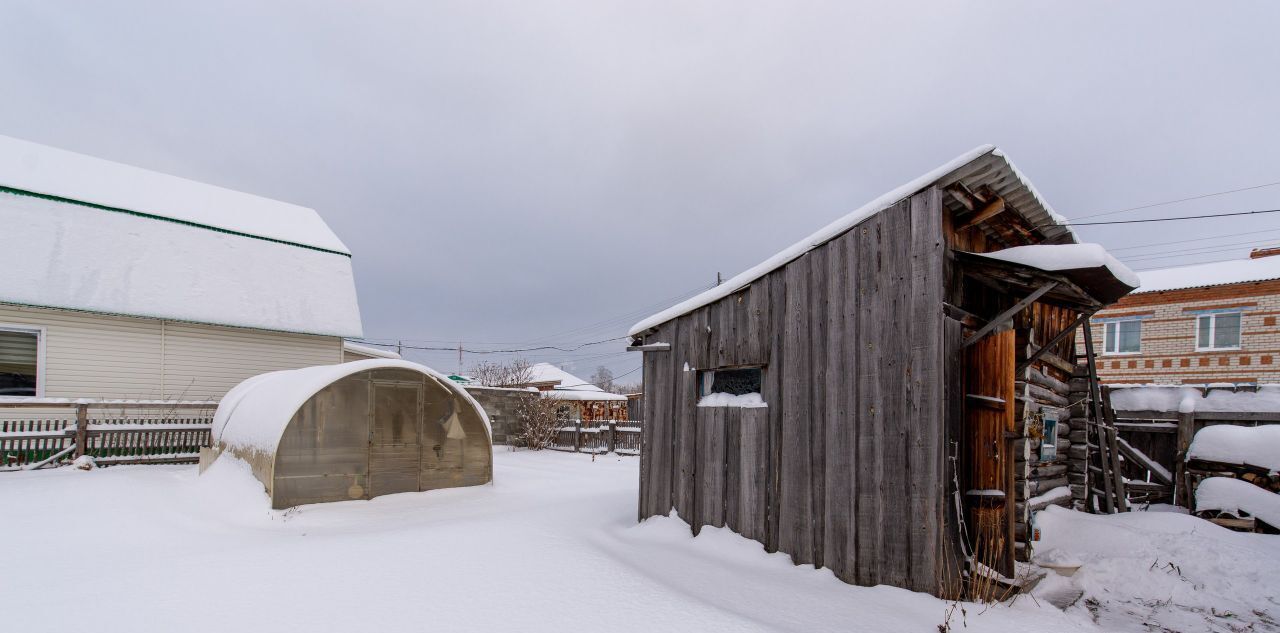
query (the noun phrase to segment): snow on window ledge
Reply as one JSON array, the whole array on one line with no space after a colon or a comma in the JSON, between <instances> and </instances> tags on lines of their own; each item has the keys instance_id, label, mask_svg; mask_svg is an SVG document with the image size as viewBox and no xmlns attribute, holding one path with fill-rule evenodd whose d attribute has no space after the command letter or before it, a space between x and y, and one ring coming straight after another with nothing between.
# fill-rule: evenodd
<instances>
[{"instance_id":1,"label":"snow on window ledge","mask_svg":"<svg viewBox=\"0 0 1280 633\"><path fill-rule=\"evenodd\" d=\"M703 396L697 403L697 407L721 407L744 408L767 408L768 404L764 402L760 393L733 394L721 392L715 392Z\"/></svg>"}]
</instances>

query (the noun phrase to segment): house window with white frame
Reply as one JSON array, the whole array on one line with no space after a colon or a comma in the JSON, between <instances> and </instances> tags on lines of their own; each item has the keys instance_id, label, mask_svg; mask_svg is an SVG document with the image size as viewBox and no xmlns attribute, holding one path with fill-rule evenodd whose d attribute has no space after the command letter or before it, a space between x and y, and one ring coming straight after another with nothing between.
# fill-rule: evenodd
<instances>
[{"instance_id":1,"label":"house window with white frame","mask_svg":"<svg viewBox=\"0 0 1280 633\"><path fill-rule=\"evenodd\" d=\"M1219 312L1218 313L1202 314L1197 317L1196 324L1196 349L1200 351L1207 350L1241 349L1241 332L1242 312Z\"/></svg>"},{"instance_id":2,"label":"house window with white frame","mask_svg":"<svg viewBox=\"0 0 1280 633\"><path fill-rule=\"evenodd\" d=\"M1104 343L1103 348L1104 354L1132 354L1141 352L1141 321L1136 319L1113 321L1104 323Z\"/></svg>"},{"instance_id":3,"label":"house window with white frame","mask_svg":"<svg viewBox=\"0 0 1280 633\"><path fill-rule=\"evenodd\" d=\"M42 333L39 329L28 329L0 326L0 396L41 396L40 366Z\"/></svg>"}]
</instances>

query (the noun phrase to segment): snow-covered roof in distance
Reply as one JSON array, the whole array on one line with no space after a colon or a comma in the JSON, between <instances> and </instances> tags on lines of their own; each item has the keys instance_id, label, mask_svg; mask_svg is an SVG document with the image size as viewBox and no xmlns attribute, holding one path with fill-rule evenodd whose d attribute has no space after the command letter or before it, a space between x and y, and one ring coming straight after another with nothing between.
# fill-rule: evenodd
<instances>
[{"instance_id":1,"label":"snow-covered roof in distance","mask_svg":"<svg viewBox=\"0 0 1280 633\"><path fill-rule=\"evenodd\" d=\"M72 203L0 190L0 219L5 243L0 250L0 302L43 307L322 335L360 337L362 330L350 256Z\"/></svg>"},{"instance_id":2,"label":"snow-covered roof in distance","mask_svg":"<svg viewBox=\"0 0 1280 633\"><path fill-rule=\"evenodd\" d=\"M344 339L343 344L344 351L370 356L377 358L396 359L402 359L401 355L392 351L371 346L355 343Z\"/></svg>"},{"instance_id":3,"label":"snow-covered roof in distance","mask_svg":"<svg viewBox=\"0 0 1280 633\"><path fill-rule=\"evenodd\" d=\"M813 249L841 235L862 221L935 184L945 187L959 181L972 185L987 184L999 193L1009 205L1025 216L1032 225L1038 227L1051 242L1079 242L1066 219L1054 211L1034 187L999 148L993 145L982 145L884 194L753 267L715 287L640 321L631 327L628 334L635 336L651 328L736 293L754 281L798 258Z\"/></svg>"},{"instance_id":4,"label":"snow-covered roof in distance","mask_svg":"<svg viewBox=\"0 0 1280 633\"><path fill-rule=\"evenodd\" d=\"M346 254L351 253L316 212L309 208L248 194L5 136L0 136L0 186L29 192L145 214Z\"/></svg>"},{"instance_id":5,"label":"snow-covered roof in distance","mask_svg":"<svg viewBox=\"0 0 1280 633\"><path fill-rule=\"evenodd\" d=\"M572 389L582 391L592 391L603 392L601 388L570 373L550 363L536 363L529 368L530 384L553 382L557 383L553 388L558 389Z\"/></svg>"},{"instance_id":6,"label":"snow-covered roof in distance","mask_svg":"<svg viewBox=\"0 0 1280 633\"><path fill-rule=\"evenodd\" d=\"M1137 288L1140 282L1139 276L1109 253L1100 245L1092 243L1055 245L1045 244L1019 246L982 254L986 258L1020 264L1046 271L1058 271L1095 268L1106 268L1114 277L1132 288Z\"/></svg>"},{"instance_id":7,"label":"snow-covered roof in distance","mask_svg":"<svg viewBox=\"0 0 1280 633\"><path fill-rule=\"evenodd\" d=\"M1137 273L1141 280L1141 286L1137 293L1143 293L1280 279L1280 256L1269 256L1253 259L1245 259L1214 262L1162 269L1141 271Z\"/></svg>"},{"instance_id":8,"label":"snow-covered roof in distance","mask_svg":"<svg viewBox=\"0 0 1280 633\"><path fill-rule=\"evenodd\" d=\"M536 363L529 368L530 376L529 384L534 384L554 382L553 391L543 391L544 396L564 400L627 400L625 396L607 392L599 387L549 363Z\"/></svg>"},{"instance_id":9,"label":"snow-covered roof in distance","mask_svg":"<svg viewBox=\"0 0 1280 633\"><path fill-rule=\"evenodd\" d=\"M427 375L437 384L455 394L475 409L483 421L487 432L491 434L490 422L483 409L473 397L446 376L425 366L404 360L384 359L371 359L345 363L271 372L251 377L234 387L222 398L214 417L211 433L213 441L229 447L273 453L288 424L298 409L318 391L343 378L360 372L378 369L408 369Z\"/></svg>"}]
</instances>

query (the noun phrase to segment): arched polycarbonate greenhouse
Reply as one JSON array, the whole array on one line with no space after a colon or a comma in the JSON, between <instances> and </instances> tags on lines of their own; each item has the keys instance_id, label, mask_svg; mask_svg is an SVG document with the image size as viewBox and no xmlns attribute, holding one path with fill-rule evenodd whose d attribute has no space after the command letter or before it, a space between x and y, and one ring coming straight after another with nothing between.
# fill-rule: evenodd
<instances>
[{"instance_id":1,"label":"arched polycarbonate greenhouse","mask_svg":"<svg viewBox=\"0 0 1280 633\"><path fill-rule=\"evenodd\" d=\"M225 453L247 461L277 509L303 504L368 498L388 494L484 484L492 481L492 447L488 417L472 397L446 377L422 365L402 360L378 359L268 373L250 378L232 389L221 401L213 423L212 448L201 452L201 471Z\"/></svg>"}]
</instances>

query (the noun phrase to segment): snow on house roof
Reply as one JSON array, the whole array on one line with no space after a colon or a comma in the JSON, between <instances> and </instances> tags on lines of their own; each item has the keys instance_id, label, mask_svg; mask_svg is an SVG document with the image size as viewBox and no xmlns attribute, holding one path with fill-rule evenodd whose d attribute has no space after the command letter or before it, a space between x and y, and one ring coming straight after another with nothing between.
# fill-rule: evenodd
<instances>
[{"instance_id":1,"label":"snow on house roof","mask_svg":"<svg viewBox=\"0 0 1280 633\"><path fill-rule=\"evenodd\" d=\"M627 400L625 396L607 392L599 387L549 363L537 363L529 368L530 376L529 384L534 384L554 382L553 390L542 392L545 397L567 400Z\"/></svg>"},{"instance_id":2,"label":"snow on house roof","mask_svg":"<svg viewBox=\"0 0 1280 633\"><path fill-rule=\"evenodd\" d=\"M1163 269L1140 271L1141 287L1135 293L1143 293L1280 279L1280 256L1269 256L1259 258L1222 261Z\"/></svg>"},{"instance_id":3,"label":"snow on house roof","mask_svg":"<svg viewBox=\"0 0 1280 633\"><path fill-rule=\"evenodd\" d=\"M0 187L138 213L346 254L351 253L313 209L248 194L5 136L0 136Z\"/></svg>"},{"instance_id":4,"label":"snow on house roof","mask_svg":"<svg viewBox=\"0 0 1280 633\"><path fill-rule=\"evenodd\" d=\"M426 374L443 388L459 396L479 413L487 432L491 433L488 416L474 398L448 377L425 366L408 361L391 359L372 359L345 363L271 372L251 377L231 389L221 400L212 422L211 433L214 442L230 447L274 453L281 436L298 409L320 390L342 378L361 372L378 369L407 369Z\"/></svg>"},{"instance_id":5,"label":"snow on house roof","mask_svg":"<svg viewBox=\"0 0 1280 633\"><path fill-rule=\"evenodd\" d=\"M377 358L396 359L402 359L401 355L395 352L388 350L356 343L344 339L343 344L344 351L351 352L357 354L369 356Z\"/></svg>"},{"instance_id":6,"label":"snow on house roof","mask_svg":"<svg viewBox=\"0 0 1280 633\"><path fill-rule=\"evenodd\" d=\"M43 148L25 159L18 149L33 145L0 137L0 226L5 226L5 247L0 249L0 302L31 306L333 336L361 336L362 330L350 256L340 242L317 238L332 234L314 212L296 206L305 213L281 212L281 226L297 222L300 233L261 231L339 248L340 252L313 246L301 246L183 220L175 221L77 203L71 196L119 203L116 189L134 191L110 179L115 175L137 187L163 186L168 180L126 176L151 173L110 163L111 169L79 171L83 165L96 165L95 159ZM161 198L177 203L180 194L189 195L200 214L170 216L210 220L214 210L208 203L249 205L220 207L230 219L222 225L257 230L239 219L253 216L270 217L282 203L259 204L213 187L212 198L200 198L202 185L188 183L168 190ZM55 187L56 169L66 169L68 188ZM101 197L83 195L99 184L108 194Z\"/></svg>"},{"instance_id":7,"label":"snow on house roof","mask_svg":"<svg viewBox=\"0 0 1280 633\"><path fill-rule=\"evenodd\" d=\"M638 322L630 328L628 335L635 336L663 323L736 293L754 281L779 268L846 232L862 221L935 184L945 187L960 180L970 184L988 184L1000 194L1010 206L1025 216L1032 225L1038 227L1049 241L1078 242L1076 235L1067 224L1067 220L1053 210L1034 187L999 148L993 145L982 145L884 194L753 267L717 286Z\"/></svg>"},{"instance_id":8,"label":"snow on house roof","mask_svg":"<svg viewBox=\"0 0 1280 633\"><path fill-rule=\"evenodd\" d=\"M1206 393L1195 385L1132 385L1112 384L1111 395L1113 407L1120 411L1207 412L1280 412L1280 385L1261 385L1254 391L1233 391L1225 389L1215 389Z\"/></svg>"},{"instance_id":9,"label":"snow on house roof","mask_svg":"<svg viewBox=\"0 0 1280 633\"><path fill-rule=\"evenodd\" d=\"M348 256L294 246L32 196L0 191L0 226L5 226L5 245L0 251L0 302L32 306L332 336L359 337L362 329L351 263Z\"/></svg>"},{"instance_id":10,"label":"snow on house roof","mask_svg":"<svg viewBox=\"0 0 1280 633\"><path fill-rule=\"evenodd\" d=\"M530 379L529 384L552 382L559 383L555 385L555 389L565 389L570 388L581 391L604 391L599 387L549 363L536 363L529 368Z\"/></svg>"}]
</instances>

